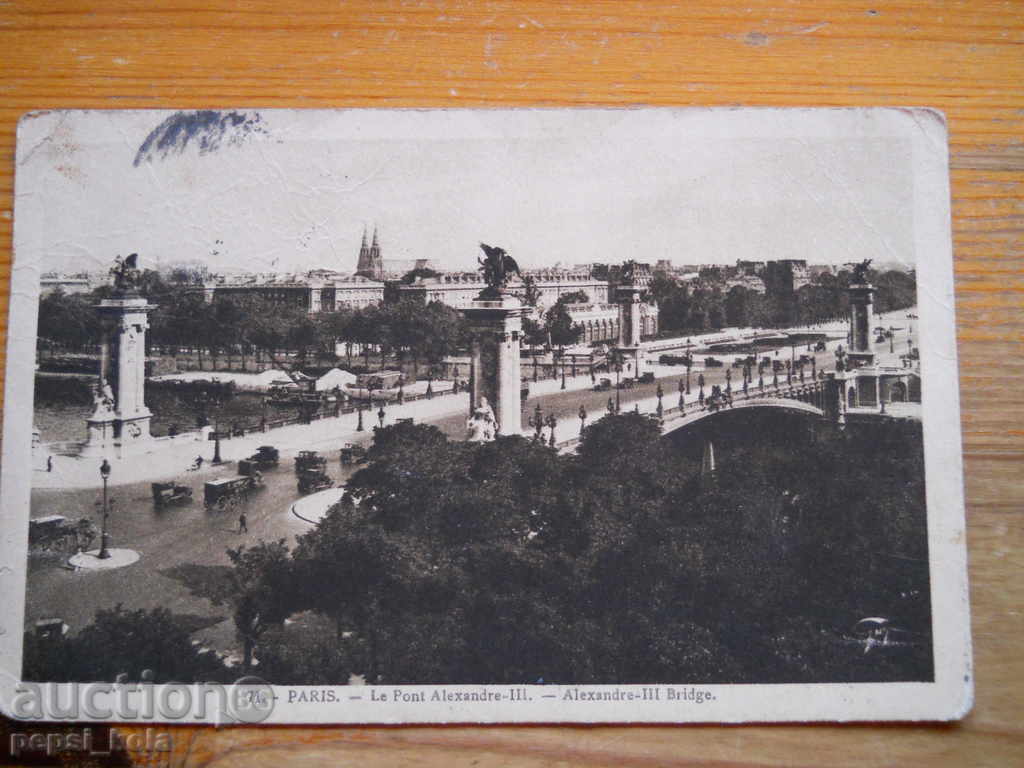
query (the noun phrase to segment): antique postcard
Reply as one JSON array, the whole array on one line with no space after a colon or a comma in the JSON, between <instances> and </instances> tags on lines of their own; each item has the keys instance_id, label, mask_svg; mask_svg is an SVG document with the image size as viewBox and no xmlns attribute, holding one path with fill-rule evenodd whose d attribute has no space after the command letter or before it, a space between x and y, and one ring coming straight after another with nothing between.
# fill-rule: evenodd
<instances>
[{"instance_id":1,"label":"antique postcard","mask_svg":"<svg viewBox=\"0 0 1024 768\"><path fill-rule=\"evenodd\" d=\"M0 629L0 704L16 719L173 723L714 722L948 720L964 716L973 700L945 118L930 109L225 110L28 113L19 123L2 462L3 625Z\"/></svg>"}]
</instances>

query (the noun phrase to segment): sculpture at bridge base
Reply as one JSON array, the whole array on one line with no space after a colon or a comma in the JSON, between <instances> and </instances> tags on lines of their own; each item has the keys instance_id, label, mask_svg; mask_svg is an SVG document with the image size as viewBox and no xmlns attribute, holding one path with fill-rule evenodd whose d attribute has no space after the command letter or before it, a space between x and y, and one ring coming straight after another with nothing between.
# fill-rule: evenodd
<instances>
[{"instance_id":1,"label":"sculpture at bridge base","mask_svg":"<svg viewBox=\"0 0 1024 768\"><path fill-rule=\"evenodd\" d=\"M520 349L524 309L519 299L508 290L507 283L512 274L519 273L514 261L503 249L481 245L488 257L480 264L488 285L463 312L468 322L471 341L470 404L468 424L476 420L478 410L485 409L492 414L494 435L519 435L521 431L521 374Z\"/></svg>"},{"instance_id":2,"label":"sculpture at bridge base","mask_svg":"<svg viewBox=\"0 0 1024 768\"><path fill-rule=\"evenodd\" d=\"M94 411L86 420L88 435L79 455L114 459L146 452L153 447L149 426L152 414L145 404L145 334L149 327L148 314L156 308L138 293L142 273L137 264L138 254L132 254L123 260L119 258L111 272L114 283L114 292L95 307L101 318L101 354L99 378L94 390Z\"/></svg>"}]
</instances>

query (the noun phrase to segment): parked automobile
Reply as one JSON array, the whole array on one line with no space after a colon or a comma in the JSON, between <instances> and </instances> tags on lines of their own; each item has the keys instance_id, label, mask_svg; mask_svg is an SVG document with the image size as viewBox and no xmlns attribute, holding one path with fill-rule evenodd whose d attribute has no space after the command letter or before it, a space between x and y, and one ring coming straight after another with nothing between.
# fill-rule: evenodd
<instances>
[{"instance_id":1,"label":"parked automobile","mask_svg":"<svg viewBox=\"0 0 1024 768\"><path fill-rule=\"evenodd\" d=\"M612 382L610 378L601 378L596 383L593 388L594 391L604 391L612 389Z\"/></svg>"},{"instance_id":2,"label":"parked automobile","mask_svg":"<svg viewBox=\"0 0 1024 768\"><path fill-rule=\"evenodd\" d=\"M259 447L255 453L247 459L251 462L259 469L262 470L278 466L279 462L279 451L274 447L269 445L265 445Z\"/></svg>"},{"instance_id":3,"label":"parked automobile","mask_svg":"<svg viewBox=\"0 0 1024 768\"><path fill-rule=\"evenodd\" d=\"M655 381L655 377L654 372L648 371L642 373L639 379L640 383L652 383Z\"/></svg>"},{"instance_id":4,"label":"parked automobile","mask_svg":"<svg viewBox=\"0 0 1024 768\"><path fill-rule=\"evenodd\" d=\"M723 367L725 363L713 357L708 357L704 359L704 364L706 368L715 367Z\"/></svg>"},{"instance_id":5,"label":"parked automobile","mask_svg":"<svg viewBox=\"0 0 1024 768\"><path fill-rule=\"evenodd\" d=\"M296 455L294 466L296 474L300 474L305 471L316 470L325 470L327 463L326 457L320 456L316 451L302 450Z\"/></svg>"},{"instance_id":6,"label":"parked automobile","mask_svg":"<svg viewBox=\"0 0 1024 768\"><path fill-rule=\"evenodd\" d=\"M298 491L303 494L313 493L330 488L334 486L334 480L321 470L312 469L303 471L299 474L298 485Z\"/></svg>"},{"instance_id":7,"label":"parked automobile","mask_svg":"<svg viewBox=\"0 0 1024 768\"><path fill-rule=\"evenodd\" d=\"M207 481L204 486L204 505L208 508L222 509L235 500L243 497L263 486L263 481L257 470L257 474L250 476L240 476L223 478Z\"/></svg>"},{"instance_id":8,"label":"parked automobile","mask_svg":"<svg viewBox=\"0 0 1024 768\"><path fill-rule=\"evenodd\" d=\"M179 484L172 482L155 482L151 484L151 490L153 497L155 506L159 508L178 503L186 503L191 501L193 494L192 489L188 486Z\"/></svg>"},{"instance_id":9,"label":"parked automobile","mask_svg":"<svg viewBox=\"0 0 1024 768\"><path fill-rule=\"evenodd\" d=\"M29 519L28 543L30 552L73 553L80 548L86 551L98 534L95 524L87 518L83 518L76 522L72 522L62 515L49 515L44 517Z\"/></svg>"},{"instance_id":10,"label":"parked automobile","mask_svg":"<svg viewBox=\"0 0 1024 768\"><path fill-rule=\"evenodd\" d=\"M691 358L687 355L682 356L669 354L664 354L659 357L659 363L665 365L683 365L692 364Z\"/></svg>"},{"instance_id":11,"label":"parked automobile","mask_svg":"<svg viewBox=\"0 0 1024 768\"><path fill-rule=\"evenodd\" d=\"M634 388L635 384L635 380L631 378L627 378L622 380L618 383L618 389L630 389Z\"/></svg>"},{"instance_id":12,"label":"parked automobile","mask_svg":"<svg viewBox=\"0 0 1024 768\"><path fill-rule=\"evenodd\" d=\"M340 449L340 460L342 464L348 465L361 462L365 460L366 450L362 445L348 443Z\"/></svg>"}]
</instances>

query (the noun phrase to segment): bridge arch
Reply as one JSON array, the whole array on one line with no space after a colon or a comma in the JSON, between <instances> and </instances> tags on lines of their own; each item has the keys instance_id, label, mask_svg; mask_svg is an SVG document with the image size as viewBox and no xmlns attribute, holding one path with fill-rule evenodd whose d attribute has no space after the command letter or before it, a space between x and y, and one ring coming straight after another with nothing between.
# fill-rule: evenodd
<instances>
[{"instance_id":1,"label":"bridge arch","mask_svg":"<svg viewBox=\"0 0 1024 768\"><path fill-rule=\"evenodd\" d=\"M699 409L695 406L681 415L677 413L665 419L663 431L663 436L723 413L744 409L757 408L768 408L777 409L820 416L824 416L825 412L814 404L795 399L769 396L767 397L751 397L747 399L735 400L731 406L725 406L713 409L705 407Z\"/></svg>"}]
</instances>

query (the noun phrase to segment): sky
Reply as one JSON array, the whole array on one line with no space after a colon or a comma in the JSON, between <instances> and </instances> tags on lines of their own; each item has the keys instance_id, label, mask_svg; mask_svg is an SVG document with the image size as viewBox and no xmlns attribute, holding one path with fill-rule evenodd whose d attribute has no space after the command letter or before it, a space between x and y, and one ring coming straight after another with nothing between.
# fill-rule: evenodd
<instances>
[{"instance_id":1,"label":"sky","mask_svg":"<svg viewBox=\"0 0 1024 768\"><path fill-rule=\"evenodd\" d=\"M154 111L48 112L21 121L17 152L15 227L16 260L38 263L41 271L103 270L119 255L137 252L144 267L157 268L184 262L206 262L212 271L295 271L320 268L354 271L363 229L378 230L384 259L428 258L444 269L475 269L479 241L503 247L526 269L595 262L672 260L676 264L796 258L827 265L864 260L913 262L911 145L883 111L671 110L416 111L350 110L181 113Z\"/></svg>"}]
</instances>

